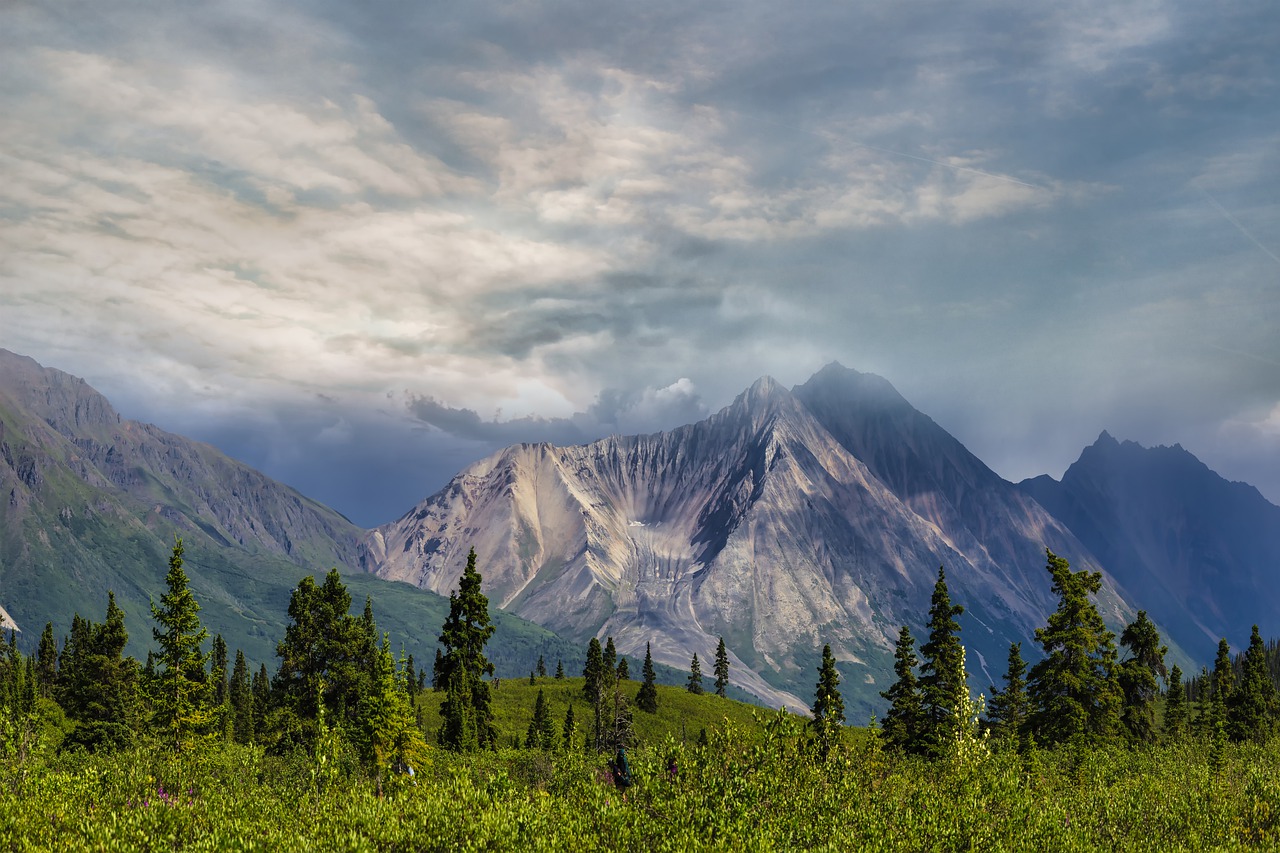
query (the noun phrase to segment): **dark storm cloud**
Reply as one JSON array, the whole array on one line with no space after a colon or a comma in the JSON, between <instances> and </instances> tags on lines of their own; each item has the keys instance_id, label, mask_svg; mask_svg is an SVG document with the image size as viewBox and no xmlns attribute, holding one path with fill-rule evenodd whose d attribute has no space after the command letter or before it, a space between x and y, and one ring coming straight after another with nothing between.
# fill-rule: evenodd
<instances>
[{"instance_id":1,"label":"dark storm cloud","mask_svg":"<svg viewBox=\"0 0 1280 853\"><path fill-rule=\"evenodd\" d=\"M608 433L668 428L723 404L762 373L794 384L831 359L884 375L1006 477L1059 472L1103 429L1147 444L1177 442L1280 500L1280 297L1279 17L1273 3L941 3L358 4L332 2L129 5L13 3L0 12L0 330L8 346L154 401L179 399L202 416L191 423L245 454L257 451L234 421L264 411L263 466L368 521L470 459L517 440L583 441Z\"/></svg>"}]
</instances>

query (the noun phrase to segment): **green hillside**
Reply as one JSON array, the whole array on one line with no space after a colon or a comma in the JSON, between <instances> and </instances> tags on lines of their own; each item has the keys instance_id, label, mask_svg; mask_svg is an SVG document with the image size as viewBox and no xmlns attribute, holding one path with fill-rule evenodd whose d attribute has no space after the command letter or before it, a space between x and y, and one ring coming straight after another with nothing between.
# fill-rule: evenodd
<instances>
[{"instance_id":1,"label":"green hillside","mask_svg":"<svg viewBox=\"0 0 1280 853\"><path fill-rule=\"evenodd\" d=\"M629 680L623 683L623 691L632 704L633 723L639 745L659 745L669 736L677 743L696 743L702 730L712 731L727 724L736 731L753 736L761 727L759 720L768 719L774 712L758 706L708 693L696 696L682 687L658 684L658 713L651 714L633 707L640 681ZM532 715L538 691L543 689L558 736L569 706L573 706L579 745L592 721L592 708L583 694L584 678L538 678L531 684L528 675L522 678L502 678L497 689L492 691L494 718L502 745L513 745L516 739L523 744ZM446 694L429 690L418 695L418 702L423 728L431 738L441 725L439 708Z\"/></svg>"}]
</instances>

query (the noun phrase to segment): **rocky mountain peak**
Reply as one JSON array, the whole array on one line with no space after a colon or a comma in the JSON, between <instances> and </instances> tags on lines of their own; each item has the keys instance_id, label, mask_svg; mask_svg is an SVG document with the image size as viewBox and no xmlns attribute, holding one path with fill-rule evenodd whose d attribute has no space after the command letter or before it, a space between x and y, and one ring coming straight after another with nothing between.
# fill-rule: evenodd
<instances>
[{"instance_id":1,"label":"rocky mountain peak","mask_svg":"<svg viewBox=\"0 0 1280 853\"><path fill-rule=\"evenodd\" d=\"M52 368L45 368L31 358L0 349L0 393L8 396L25 409L37 415L64 436L73 436L80 430L97 426L115 426L121 424L121 418L104 396L82 379Z\"/></svg>"}]
</instances>

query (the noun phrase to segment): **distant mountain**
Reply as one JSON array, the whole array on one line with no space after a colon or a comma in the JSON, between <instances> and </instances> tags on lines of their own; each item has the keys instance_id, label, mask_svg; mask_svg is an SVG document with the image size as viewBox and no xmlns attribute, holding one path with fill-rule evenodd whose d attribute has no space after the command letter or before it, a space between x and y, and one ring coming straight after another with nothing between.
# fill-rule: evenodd
<instances>
[{"instance_id":1,"label":"distant mountain","mask_svg":"<svg viewBox=\"0 0 1280 853\"><path fill-rule=\"evenodd\" d=\"M1179 445L1145 448L1131 441L1119 442L1105 431L1066 471L1060 483L1045 475L1022 482L1019 487L1067 525L1089 546L1136 601L1201 659L1209 659L1219 637L1226 637L1236 651L1246 646L1252 624L1259 623L1268 637L1280 633L1280 507L1269 503L1253 486L1223 479Z\"/></svg>"},{"instance_id":2,"label":"distant mountain","mask_svg":"<svg viewBox=\"0 0 1280 853\"><path fill-rule=\"evenodd\" d=\"M183 536L188 568L206 626L256 661L271 663L286 622L289 594L304 573L323 573L336 566L349 572L348 585L357 603L367 594L375 597L375 616L422 662L434 656L435 638L448 605L439 596L369 577L358 570L358 545L365 532L334 511L203 444L122 417L85 381L0 349L0 602L30 644L49 620L64 634L74 613L101 620L110 588L126 613L131 653L143 655L152 642L149 602L160 598L174 535ZM548 631L509 617L502 631L521 645L566 655L570 649ZM528 672L527 652L510 649L497 654L514 665L511 674Z\"/></svg>"},{"instance_id":3,"label":"distant mountain","mask_svg":"<svg viewBox=\"0 0 1280 853\"><path fill-rule=\"evenodd\" d=\"M369 538L363 564L380 575L442 592L450 587L471 547L476 549L489 596L503 608L576 639L612 635L623 653L640 654L651 641L656 660L684 667L693 653L709 661L719 635L726 639L738 684L775 704L807 705L822 643L831 643L844 668L852 718L880 707L898 625L923 623L939 565L946 567L953 598L966 605L965 638L978 690L999 678L1009 643L1028 639L1055 605L1044 568L1046 544L1081 568L1100 566L1064 525L991 471L933 422L912 408L885 380L832 365L792 392L765 377L708 420L655 435L609 438L582 446L517 445L474 465L396 522L377 528ZM1108 582L1099 604L1117 626L1134 613Z\"/></svg>"}]
</instances>

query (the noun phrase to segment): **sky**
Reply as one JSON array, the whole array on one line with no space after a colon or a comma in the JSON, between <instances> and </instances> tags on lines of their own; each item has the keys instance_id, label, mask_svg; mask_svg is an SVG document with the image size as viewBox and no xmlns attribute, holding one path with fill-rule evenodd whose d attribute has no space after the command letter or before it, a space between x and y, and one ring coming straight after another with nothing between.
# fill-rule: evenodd
<instances>
[{"instance_id":1,"label":"sky","mask_svg":"<svg viewBox=\"0 0 1280 853\"><path fill-rule=\"evenodd\" d=\"M87 379L125 415L207 441L368 526L393 520L471 462L515 441L585 442L608 434L658 431L707 416L764 374L792 386L831 361L881 375L1006 479L1061 473L1102 430L1148 445L1180 443L1226 477L1249 482L1280 504L1280 7L1271 0L1213 3L978 0L967 2L397 2L9 2L0 7L0 346Z\"/></svg>"}]
</instances>

